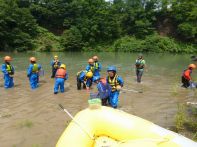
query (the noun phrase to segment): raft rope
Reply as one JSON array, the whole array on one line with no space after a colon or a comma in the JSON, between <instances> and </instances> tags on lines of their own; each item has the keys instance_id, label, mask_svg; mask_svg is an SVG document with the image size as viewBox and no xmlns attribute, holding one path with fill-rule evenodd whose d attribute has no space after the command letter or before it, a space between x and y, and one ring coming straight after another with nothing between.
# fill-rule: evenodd
<instances>
[{"instance_id":1,"label":"raft rope","mask_svg":"<svg viewBox=\"0 0 197 147\"><path fill-rule=\"evenodd\" d=\"M60 108L62 108L64 112L66 112L67 115L72 119L74 123L78 125L78 126L84 133L88 135L88 137L96 142L96 140L94 136L92 135L81 126L80 123L77 122L74 118L67 110L68 109L66 109L60 104L59 103Z\"/></svg>"},{"instance_id":2,"label":"raft rope","mask_svg":"<svg viewBox=\"0 0 197 147\"><path fill-rule=\"evenodd\" d=\"M144 138L142 139L127 140L123 141L125 140L121 141L119 141L118 145L119 143L119 145L124 143L131 142L139 142L143 141L152 142L156 142L158 144L165 143L163 142L167 142L170 140L168 138L158 139L146 138Z\"/></svg>"}]
</instances>

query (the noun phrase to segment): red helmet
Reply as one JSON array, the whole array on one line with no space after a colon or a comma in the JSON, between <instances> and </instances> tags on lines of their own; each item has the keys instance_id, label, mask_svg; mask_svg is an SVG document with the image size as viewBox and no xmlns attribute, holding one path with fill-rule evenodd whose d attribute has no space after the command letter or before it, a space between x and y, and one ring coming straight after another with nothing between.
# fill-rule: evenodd
<instances>
[{"instance_id":1,"label":"red helmet","mask_svg":"<svg viewBox=\"0 0 197 147\"><path fill-rule=\"evenodd\" d=\"M4 59L4 61L11 61L13 59L9 56L5 56Z\"/></svg>"}]
</instances>

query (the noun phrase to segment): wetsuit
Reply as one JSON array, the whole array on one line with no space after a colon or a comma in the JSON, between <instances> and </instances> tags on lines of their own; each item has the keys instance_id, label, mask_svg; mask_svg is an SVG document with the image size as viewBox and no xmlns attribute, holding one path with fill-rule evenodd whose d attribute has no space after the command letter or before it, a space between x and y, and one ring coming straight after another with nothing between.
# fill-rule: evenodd
<instances>
[{"instance_id":1,"label":"wetsuit","mask_svg":"<svg viewBox=\"0 0 197 147\"><path fill-rule=\"evenodd\" d=\"M12 88L14 85L13 77L14 73L14 67L8 62L4 62L6 63L2 64L2 69L1 69L4 75L4 88L8 89L6 88Z\"/></svg>"},{"instance_id":2,"label":"wetsuit","mask_svg":"<svg viewBox=\"0 0 197 147\"><path fill-rule=\"evenodd\" d=\"M67 74L65 69L60 68L60 69L57 70L55 77L54 93L55 94L57 94L60 87L61 94L62 93L65 91L64 86L65 79L66 81L68 78L68 74Z\"/></svg>"},{"instance_id":3,"label":"wetsuit","mask_svg":"<svg viewBox=\"0 0 197 147\"><path fill-rule=\"evenodd\" d=\"M83 82L83 87L85 90L86 86L89 87L92 85L92 78L88 78L87 80L86 75L87 71L81 71L77 73L77 89L80 90L81 89L81 85Z\"/></svg>"},{"instance_id":4,"label":"wetsuit","mask_svg":"<svg viewBox=\"0 0 197 147\"><path fill-rule=\"evenodd\" d=\"M57 70L60 66L61 64L61 62L53 60L52 62L51 60L52 72L51 78L54 78Z\"/></svg>"},{"instance_id":5,"label":"wetsuit","mask_svg":"<svg viewBox=\"0 0 197 147\"><path fill-rule=\"evenodd\" d=\"M38 73L41 68L41 65L40 65L36 63L31 63L28 68L27 71L27 76L29 79L31 88L34 89L36 89L38 87L39 79L39 73Z\"/></svg>"},{"instance_id":6,"label":"wetsuit","mask_svg":"<svg viewBox=\"0 0 197 147\"><path fill-rule=\"evenodd\" d=\"M117 108L118 104L119 91L116 89L116 86L120 85L122 87L124 83L123 79L119 76L116 74L115 75L113 78L110 78L109 76L106 78L107 82L111 86L111 90L112 89L109 97L109 101L110 105L114 108Z\"/></svg>"}]
</instances>

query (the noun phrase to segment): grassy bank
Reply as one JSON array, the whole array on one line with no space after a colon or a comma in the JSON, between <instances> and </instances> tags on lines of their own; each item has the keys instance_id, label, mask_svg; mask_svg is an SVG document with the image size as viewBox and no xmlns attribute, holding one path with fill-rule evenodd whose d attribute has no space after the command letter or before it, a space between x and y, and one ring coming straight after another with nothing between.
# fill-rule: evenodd
<instances>
[{"instance_id":1,"label":"grassy bank","mask_svg":"<svg viewBox=\"0 0 197 147\"><path fill-rule=\"evenodd\" d=\"M196 141L197 141L197 105L187 104L189 105L178 105L178 111L176 117L176 124L175 131L183 135Z\"/></svg>"}]
</instances>

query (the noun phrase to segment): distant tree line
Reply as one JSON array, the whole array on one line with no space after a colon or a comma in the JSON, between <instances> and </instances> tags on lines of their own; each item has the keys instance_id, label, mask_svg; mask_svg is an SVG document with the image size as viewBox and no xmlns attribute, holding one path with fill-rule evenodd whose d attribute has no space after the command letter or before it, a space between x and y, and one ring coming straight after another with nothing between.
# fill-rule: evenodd
<instances>
[{"instance_id":1,"label":"distant tree line","mask_svg":"<svg viewBox=\"0 0 197 147\"><path fill-rule=\"evenodd\" d=\"M40 50L47 51L53 50L72 51L80 51L97 50L101 51L108 47L112 51L166 51L165 47L157 49L151 48L147 49L148 38L153 38L153 40L149 40L149 42L157 40L161 42L160 39L163 37L168 37L168 39L173 41L166 41L181 44L189 44L192 51L194 51L197 43L197 0L115 0L111 1L99 0L0 0L0 50L3 51L14 51L12 50L22 51L38 49L42 45ZM133 41L130 45L133 46L132 49L120 49L121 47L116 48L120 42L129 47L129 42ZM172 49L174 45L171 45L167 51L171 48L170 52L181 52L183 49ZM145 44L143 40L147 41Z\"/></svg>"}]
</instances>

